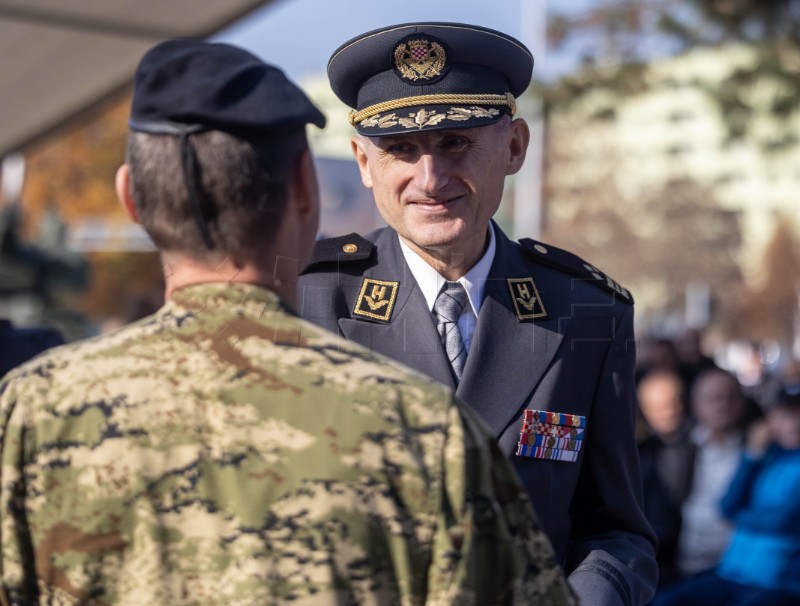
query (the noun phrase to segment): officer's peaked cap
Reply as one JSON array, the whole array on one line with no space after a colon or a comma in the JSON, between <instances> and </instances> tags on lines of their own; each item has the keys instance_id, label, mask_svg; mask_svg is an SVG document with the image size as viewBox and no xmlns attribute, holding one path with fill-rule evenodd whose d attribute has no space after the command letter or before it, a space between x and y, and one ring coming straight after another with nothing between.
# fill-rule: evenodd
<instances>
[{"instance_id":1,"label":"officer's peaked cap","mask_svg":"<svg viewBox=\"0 0 800 606\"><path fill-rule=\"evenodd\" d=\"M372 136L448 128L469 128L494 123L504 114L514 115L516 98L524 92L531 80L533 61L530 51L518 40L501 32L478 26L456 23L407 23L371 31L350 40L339 47L330 58L327 70L332 89L341 100L352 108L351 122L359 133Z\"/></svg>"}]
</instances>

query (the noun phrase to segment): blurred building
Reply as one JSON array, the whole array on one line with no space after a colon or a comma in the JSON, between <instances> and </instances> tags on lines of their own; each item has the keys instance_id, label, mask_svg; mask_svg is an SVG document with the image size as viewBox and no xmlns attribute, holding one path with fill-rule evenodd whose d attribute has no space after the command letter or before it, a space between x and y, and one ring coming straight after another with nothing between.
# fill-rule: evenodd
<instances>
[{"instance_id":1,"label":"blurred building","mask_svg":"<svg viewBox=\"0 0 800 606\"><path fill-rule=\"evenodd\" d=\"M749 131L739 139L731 139L729 125L708 90L739 67L758 61L754 53L743 46L698 51L653 63L646 73L646 85L640 93L623 98L599 90L564 108L555 106L548 115L548 132L545 152L547 168L545 195L545 235L591 201L585 195L612 186L621 213L644 197L665 189L671 182L691 181L710 198L723 215L738 217L742 233L732 252L748 277L757 271L761 254L778 217L796 216L800 201L800 117L780 121L769 112L769 105L782 94L777 83L760 86L747 92L748 99L759 108L751 118ZM354 131L347 121L348 108L333 95L323 75L301 84L329 119L324 131L310 130L312 146L318 157L352 160L349 141ZM523 106L533 93L529 91L522 100ZM513 177L507 189L514 190ZM501 222L508 222L502 213Z\"/></svg>"},{"instance_id":2,"label":"blurred building","mask_svg":"<svg viewBox=\"0 0 800 606\"><path fill-rule=\"evenodd\" d=\"M612 186L622 209L665 188L671 182L690 180L709 195L720 209L738 215L742 241L733 252L748 279L753 278L776 220L792 216L797 221L800 198L800 116L778 120L768 109L785 94L777 81L761 80L758 86L735 91L755 107L746 134L731 139L730 120L740 121L741 116L723 116L712 92L722 80L743 66L752 67L758 59L753 51L743 47L726 47L709 50L699 50L649 65L642 91L624 98L604 92L593 93L568 108L554 108L549 120L549 221L557 223L570 217L580 206L591 202L584 195L602 183Z\"/></svg>"}]
</instances>

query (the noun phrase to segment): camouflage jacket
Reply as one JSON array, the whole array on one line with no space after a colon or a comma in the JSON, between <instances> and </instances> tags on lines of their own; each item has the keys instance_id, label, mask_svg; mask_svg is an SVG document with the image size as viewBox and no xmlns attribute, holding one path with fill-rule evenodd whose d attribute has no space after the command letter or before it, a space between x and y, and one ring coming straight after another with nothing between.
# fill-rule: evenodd
<instances>
[{"instance_id":1,"label":"camouflage jacket","mask_svg":"<svg viewBox=\"0 0 800 606\"><path fill-rule=\"evenodd\" d=\"M180 288L158 313L108 335L52 350L11 372L0 384L0 575L0 604L188 605L465 604L570 604L574 601L517 478L476 417L456 404L450 391L401 366L297 318L273 292L256 286L224 283Z\"/></svg>"}]
</instances>

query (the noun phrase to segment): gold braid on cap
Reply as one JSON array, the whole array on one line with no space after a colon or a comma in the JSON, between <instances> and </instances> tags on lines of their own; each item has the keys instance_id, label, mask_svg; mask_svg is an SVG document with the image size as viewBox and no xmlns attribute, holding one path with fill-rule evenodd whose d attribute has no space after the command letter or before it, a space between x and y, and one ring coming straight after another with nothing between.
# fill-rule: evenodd
<instances>
[{"instance_id":1,"label":"gold braid on cap","mask_svg":"<svg viewBox=\"0 0 800 606\"><path fill-rule=\"evenodd\" d=\"M510 92L503 95L495 94L443 94L421 95L392 100L372 105L358 111L350 111L349 116L350 124L354 126L364 120L382 112L421 105L496 105L509 107L511 115L515 115L516 107L515 98Z\"/></svg>"}]
</instances>

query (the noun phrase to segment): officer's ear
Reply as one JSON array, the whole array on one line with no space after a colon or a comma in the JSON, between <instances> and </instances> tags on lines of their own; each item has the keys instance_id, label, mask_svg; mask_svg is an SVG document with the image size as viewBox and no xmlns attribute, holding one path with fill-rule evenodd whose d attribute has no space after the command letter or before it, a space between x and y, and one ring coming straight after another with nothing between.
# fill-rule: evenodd
<instances>
[{"instance_id":1,"label":"officer's ear","mask_svg":"<svg viewBox=\"0 0 800 606\"><path fill-rule=\"evenodd\" d=\"M371 174L369 170L369 157L367 151L367 146L371 144L366 138L358 135L351 138L351 148L358 164L362 182L365 187L371 189L373 185Z\"/></svg>"},{"instance_id":2,"label":"officer's ear","mask_svg":"<svg viewBox=\"0 0 800 606\"><path fill-rule=\"evenodd\" d=\"M508 149L509 153L506 175L512 175L517 173L521 168L524 162L528 145L530 141L530 130L525 120L519 118L513 120L509 127Z\"/></svg>"},{"instance_id":3,"label":"officer's ear","mask_svg":"<svg viewBox=\"0 0 800 606\"><path fill-rule=\"evenodd\" d=\"M319 204L319 193L318 182L312 154L308 147L299 154L296 161L290 187L290 198L295 205L295 210L303 217L312 218L318 214Z\"/></svg>"},{"instance_id":4,"label":"officer's ear","mask_svg":"<svg viewBox=\"0 0 800 606\"><path fill-rule=\"evenodd\" d=\"M131 220L138 224L141 223L135 202L131 194L130 183L130 170L128 164L122 164L117 171L115 181L115 187L117 196L121 204L122 204Z\"/></svg>"}]
</instances>

